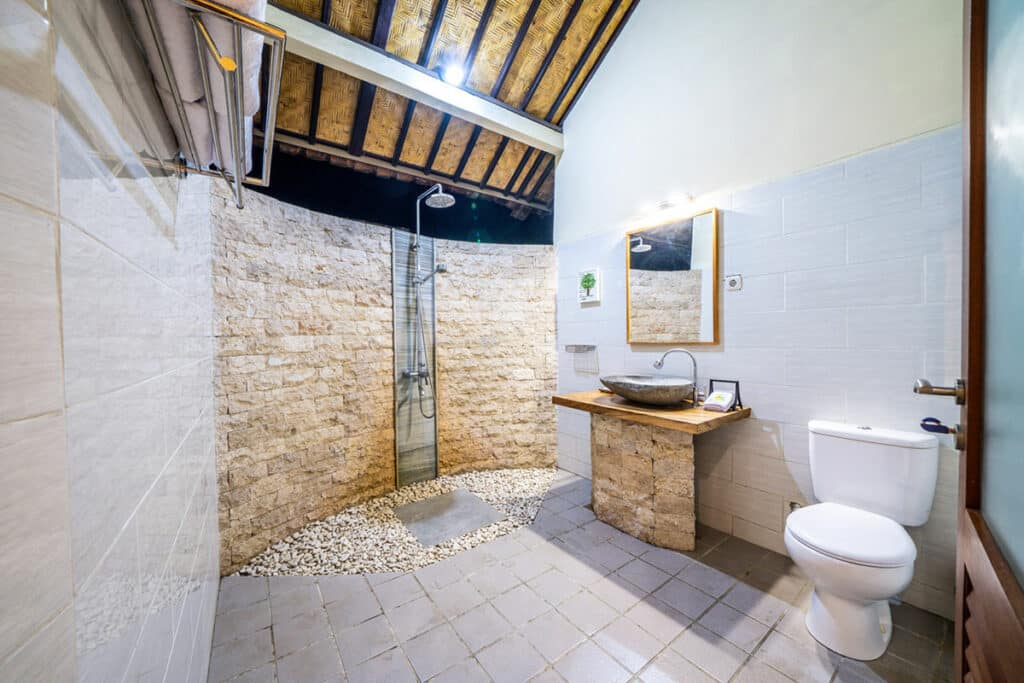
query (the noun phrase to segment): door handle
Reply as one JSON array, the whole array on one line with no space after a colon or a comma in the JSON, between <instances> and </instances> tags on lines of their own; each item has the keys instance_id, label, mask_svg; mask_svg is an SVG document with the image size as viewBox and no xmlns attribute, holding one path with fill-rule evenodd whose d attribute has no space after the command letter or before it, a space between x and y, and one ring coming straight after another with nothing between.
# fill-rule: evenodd
<instances>
[{"instance_id":1,"label":"door handle","mask_svg":"<svg viewBox=\"0 0 1024 683\"><path fill-rule=\"evenodd\" d=\"M965 404L966 394L965 380L957 379L954 387L938 387L934 386L927 380L922 378L916 381L913 388L914 393L925 395L945 396L955 398L956 404L961 405Z\"/></svg>"}]
</instances>

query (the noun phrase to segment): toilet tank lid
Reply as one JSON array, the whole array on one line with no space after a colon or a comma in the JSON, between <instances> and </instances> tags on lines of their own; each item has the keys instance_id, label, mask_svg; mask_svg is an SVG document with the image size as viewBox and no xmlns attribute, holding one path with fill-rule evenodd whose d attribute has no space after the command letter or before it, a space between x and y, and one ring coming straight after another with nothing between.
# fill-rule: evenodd
<instances>
[{"instance_id":1,"label":"toilet tank lid","mask_svg":"<svg viewBox=\"0 0 1024 683\"><path fill-rule=\"evenodd\" d=\"M808 424L809 431L816 434L907 448L922 449L928 449L936 447L938 443L936 437L928 434L895 430L874 428L869 426L833 422L818 420L811 420Z\"/></svg>"}]
</instances>

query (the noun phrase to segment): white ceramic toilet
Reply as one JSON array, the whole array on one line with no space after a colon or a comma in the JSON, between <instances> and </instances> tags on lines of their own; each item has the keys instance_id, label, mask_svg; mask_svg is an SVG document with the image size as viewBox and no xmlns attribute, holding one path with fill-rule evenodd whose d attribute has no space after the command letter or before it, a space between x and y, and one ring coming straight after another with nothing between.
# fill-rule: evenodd
<instances>
[{"instance_id":1,"label":"white ceramic toilet","mask_svg":"<svg viewBox=\"0 0 1024 683\"><path fill-rule=\"evenodd\" d=\"M819 503L795 510L787 517L784 540L792 559L815 585L806 619L807 630L822 644L844 656L865 661L877 658L885 652L892 636L892 622L888 599L906 589L913 575L916 547L903 525L918 526L927 522L934 494L938 467L938 444L935 436L812 420L809 427L810 464L814 494Z\"/></svg>"}]
</instances>

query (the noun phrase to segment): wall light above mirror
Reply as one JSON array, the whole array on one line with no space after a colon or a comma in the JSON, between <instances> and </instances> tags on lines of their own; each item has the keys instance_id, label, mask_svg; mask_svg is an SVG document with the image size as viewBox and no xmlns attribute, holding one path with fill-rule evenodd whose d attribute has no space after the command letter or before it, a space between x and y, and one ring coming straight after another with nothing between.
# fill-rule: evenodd
<instances>
[{"instance_id":1,"label":"wall light above mirror","mask_svg":"<svg viewBox=\"0 0 1024 683\"><path fill-rule=\"evenodd\" d=\"M710 209L690 217L655 226L629 231L626 241L626 259L627 342L633 344L718 344L718 210Z\"/></svg>"}]
</instances>

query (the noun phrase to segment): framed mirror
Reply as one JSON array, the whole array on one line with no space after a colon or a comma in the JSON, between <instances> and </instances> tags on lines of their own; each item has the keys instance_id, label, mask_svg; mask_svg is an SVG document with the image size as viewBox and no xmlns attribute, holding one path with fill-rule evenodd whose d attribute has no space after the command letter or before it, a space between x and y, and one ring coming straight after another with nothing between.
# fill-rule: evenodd
<instances>
[{"instance_id":1,"label":"framed mirror","mask_svg":"<svg viewBox=\"0 0 1024 683\"><path fill-rule=\"evenodd\" d=\"M672 344L689 345L718 343L718 210L710 209L688 218L627 233L626 248L627 342L633 344Z\"/></svg>"}]
</instances>

